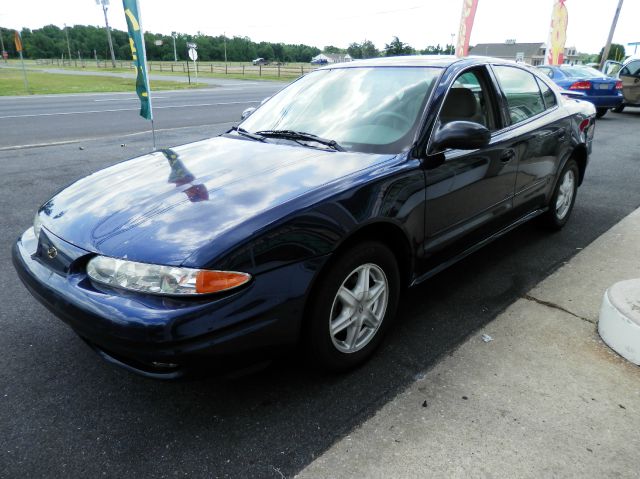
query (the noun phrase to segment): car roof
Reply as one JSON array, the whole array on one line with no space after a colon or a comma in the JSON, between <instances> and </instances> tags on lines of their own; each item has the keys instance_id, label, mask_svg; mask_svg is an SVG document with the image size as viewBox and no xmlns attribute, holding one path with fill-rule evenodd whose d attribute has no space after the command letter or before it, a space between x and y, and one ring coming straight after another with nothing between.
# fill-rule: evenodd
<instances>
[{"instance_id":1,"label":"car roof","mask_svg":"<svg viewBox=\"0 0 640 479\"><path fill-rule=\"evenodd\" d=\"M450 55L412 55L410 56L381 57L327 65L319 69L353 68L356 67L387 67L391 66L398 67L410 67L417 66L445 68L453 64L460 62L465 62L465 64L508 63L515 63L496 58L480 56L470 56L462 58Z\"/></svg>"}]
</instances>

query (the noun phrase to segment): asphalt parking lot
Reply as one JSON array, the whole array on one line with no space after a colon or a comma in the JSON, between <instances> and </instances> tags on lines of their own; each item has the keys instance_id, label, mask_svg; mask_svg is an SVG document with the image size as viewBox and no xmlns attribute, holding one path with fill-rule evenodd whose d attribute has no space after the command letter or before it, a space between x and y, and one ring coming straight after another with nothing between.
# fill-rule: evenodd
<instances>
[{"instance_id":1,"label":"asphalt parking lot","mask_svg":"<svg viewBox=\"0 0 640 479\"><path fill-rule=\"evenodd\" d=\"M97 169L150 150L151 142L146 123L136 117L135 102L118 111L38 117L43 111L5 114L7 107L0 101L0 242L0 406L0 477L124 477L291 477L412 383L416 375L431 367L463 341L622 218L640 206L640 109L627 109L623 114L610 114L598 121L593 155L570 222L561 233L551 234L527 224L404 296L398 326L372 361L353 373L330 377L311 372L293 356L279 360L264 370L245 377L166 383L141 378L105 365L72 331L33 300L18 280L10 261L10 244L31 222L36 208L64 185ZM251 92L241 89L225 93L225 101L203 95L196 100L211 106L167 109L158 114L159 146L168 146L219 134L238 118L241 111L268 94L267 88ZM34 147L15 147L55 142L59 135L64 144Z\"/></svg>"}]
</instances>

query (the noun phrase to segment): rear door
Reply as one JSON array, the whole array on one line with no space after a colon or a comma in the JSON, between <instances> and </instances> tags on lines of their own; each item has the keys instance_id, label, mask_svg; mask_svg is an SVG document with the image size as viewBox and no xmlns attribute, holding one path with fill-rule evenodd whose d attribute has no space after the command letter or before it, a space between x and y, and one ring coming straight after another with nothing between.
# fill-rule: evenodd
<instances>
[{"instance_id":1,"label":"rear door","mask_svg":"<svg viewBox=\"0 0 640 479\"><path fill-rule=\"evenodd\" d=\"M619 77L623 84L623 94L626 103L635 104L640 104L640 60L634 60L627 64L620 70Z\"/></svg>"}]
</instances>

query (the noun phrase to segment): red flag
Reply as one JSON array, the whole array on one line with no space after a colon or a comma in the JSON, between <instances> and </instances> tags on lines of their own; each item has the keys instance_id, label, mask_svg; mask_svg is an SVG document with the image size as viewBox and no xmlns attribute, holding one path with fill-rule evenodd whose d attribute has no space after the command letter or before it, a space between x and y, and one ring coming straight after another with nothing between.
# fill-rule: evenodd
<instances>
[{"instance_id":1,"label":"red flag","mask_svg":"<svg viewBox=\"0 0 640 479\"><path fill-rule=\"evenodd\" d=\"M459 57L467 56L468 54L471 33L474 21L478 3L478 0L463 0L463 4L462 11L459 34L458 35L458 42L456 50L456 55Z\"/></svg>"}]
</instances>

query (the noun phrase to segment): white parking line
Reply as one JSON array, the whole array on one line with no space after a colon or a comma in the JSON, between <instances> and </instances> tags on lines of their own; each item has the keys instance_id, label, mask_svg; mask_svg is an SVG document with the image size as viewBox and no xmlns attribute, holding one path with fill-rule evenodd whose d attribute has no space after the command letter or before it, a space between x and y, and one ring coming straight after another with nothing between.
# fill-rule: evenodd
<instances>
[{"instance_id":1,"label":"white parking line","mask_svg":"<svg viewBox=\"0 0 640 479\"><path fill-rule=\"evenodd\" d=\"M96 110L82 111L64 112L46 113L32 114L16 115L0 116L0 119L29 118L31 117L54 116L103 113L129 111L138 111L138 108L123 108L119 109ZM239 101L231 102L213 103L191 104L180 105L154 106L154 110L163 109L188 108L219 106L255 103L259 103L263 100L250 100L246 101Z\"/></svg>"}]
</instances>

